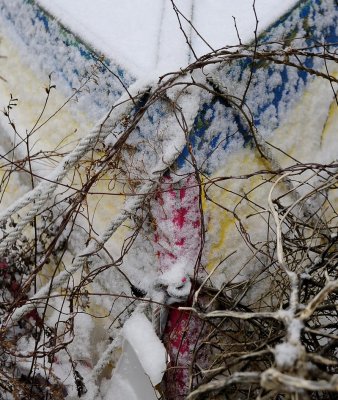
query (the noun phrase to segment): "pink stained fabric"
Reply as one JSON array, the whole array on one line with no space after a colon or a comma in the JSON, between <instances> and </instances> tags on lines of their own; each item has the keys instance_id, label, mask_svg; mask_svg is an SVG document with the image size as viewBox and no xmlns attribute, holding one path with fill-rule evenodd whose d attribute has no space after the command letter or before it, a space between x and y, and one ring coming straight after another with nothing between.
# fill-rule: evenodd
<instances>
[{"instance_id":1,"label":"pink stained fabric","mask_svg":"<svg viewBox=\"0 0 338 400\"><path fill-rule=\"evenodd\" d=\"M155 229L154 238L154 248L159 262L159 274L166 272L176 264L183 260L182 264L187 266L187 272L192 276L196 267L196 262L200 250L201 222L201 215L199 207L199 188L198 183L194 175L190 175L174 184L172 178L167 176L163 181L151 206L151 210ZM171 308L169 313L163 338L170 360L163 382L163 387L166 400L183 399L188 394L190 373L189 368L192 362L194 350L202 328L201 322L196 316L189 313L180 311L176 308ZM187 278L182 270L181 283L185 282Z\"/></svg>"},{"instance_id":2,"label":"pink stained fabric","mask_svg":"<svg viewBox=\"0 0 338 400\"><path fill-rule=\"evenodd\" d=\"M180 180L179 183L173 184L173 179L169 177L165 177L151 206L151 210L155 226L154 243L154 247L159 263L159 271L163 272L179 260L184 259L192 273L194 268L199 251L200 241L200 228L201 224L199 206L199 189L198 184L194 175L189 175L188 177Z\"/></svg>"}]
</instances>

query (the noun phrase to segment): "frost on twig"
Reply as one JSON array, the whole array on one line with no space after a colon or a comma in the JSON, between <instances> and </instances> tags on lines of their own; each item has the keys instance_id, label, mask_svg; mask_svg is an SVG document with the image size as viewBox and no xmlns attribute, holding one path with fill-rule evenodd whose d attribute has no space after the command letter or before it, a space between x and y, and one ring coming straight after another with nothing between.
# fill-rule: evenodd
<instances>
[{"instance_id":1,"label":"frost on twig","mask_svg":"<svg viewBox=\"0 0 338 400\"><path fill-rule=\"evenodd\" d=\"M189 311L197 315L207 325L212 324L214 330L200 342L200 346L213 345L212 349L214 362L200 372L201 382L190 394L188 398L208 398L216 393L228 393L239 397L242 390L244 394L250 385L257 398L269 398L278 393L305 396L310 392L319 394L337 391L337 362L335 344L337 337L336 306L338 283L335 265L337 256L336 239L336 211L332 208L318 210L314 215L310 215L308 205L322 195L328 200L336 181L336 167L332 166L325 182L320 179L307 187L307 183L301 184L298 178L297 189L302 191L302 196L290 196L288 190L283 193L285 178L293 180L296 172L293 168L278 173L267 194L267 207L274 223L269 222L269 229L273 230L271 241L275 244L272 253L258 252L271 270L271 283L275 290L269 294L279 300L268 307L259 306L251 307L233 299L231 295L237 292L236 285L230 286L225 285L219 289L213 288L213 271L203 280L195 294L193 307L181 307L182 311ZM315 167L312 176L318 176ZM237 372L245 367L247 372ZM254 278L250 284L255 287ZM278 285L272 284L278 278Z\"/></svg>"}]
</instances>

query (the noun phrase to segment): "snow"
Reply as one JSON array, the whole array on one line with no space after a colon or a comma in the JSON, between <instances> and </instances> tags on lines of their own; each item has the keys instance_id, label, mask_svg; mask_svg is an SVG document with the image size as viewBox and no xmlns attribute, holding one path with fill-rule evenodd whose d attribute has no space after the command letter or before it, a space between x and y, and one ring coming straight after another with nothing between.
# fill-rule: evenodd
<instances>
[{"instance_id":1,"label":"snow","mask_svg":"<svg viewBox=\"0 0 338 400\"><path fill-rule=\"evenodd\" d=\"M300 334L303 327L303 324L301 320L294 318L291 322L288 327L288 339L290 343L297 344L300 340Z\"/></svg>"},{"instance_id":2,"label":"snow","mask_svg":"<svg viewBox=\"0 0 338 400\"><path fill-rule=\"evenodd\" d=\"M159 339L155 333L151 323L144 314L138 313L134 313L131 317L125 324L123 328L123 336L130 344L137 356L145 372L149 377L154 386L160 383L164 372L166 368L166 351L163 344Z\"/></svg>"},{"instance_id":3,"label":"snow","mask_svg":"<svg viewBox=\"0 0 338 400\"><path fill-rule=\"evenodd\" d=\"M295 365L296 361L300 358L304 350L302 345L300 336L303 326L303 322L295 317L290 309L288 310L280 310L279 312L280 316L284 315L285 321L289 320L287 328L287 340L284 342L279 344L274 348L274 352L275 360L277 367L284 369L285 368L291 368Z\"/></svg>"},{"instance_id":4,"label":"snow","mask_svg":"<svg viewBox=\"0 0 338 400\"><path fill-rule=\"evenodd\" d=\"M182 67L194 59L193 55L180 28L177 16L170 0L98 0L94 2L90 0L60 0L56 1L44 0L38 0L39 4L58 19L74 33L80 36L96 50L121 63L133 74L139 78L155 70L159 73ZM235 45L239 43L234 25L233 15L235 17L240 37L243 43L253 40L256 22L251 0L244 0L237 2L230 0L176 0L175 4L185 17L191 21L194 29L179 15L182 27L185 31L197 56L211 51L210 47L198 36L194 28L214 50L227 45ZM258 31L262 31L298 2L295 0L256 0L255 6L259 21Z\"/></svg>"},{"instance_id":5,"label":"snow","mask_svg":"<svg viewBox=\"0 0 338 400\"><path fill-rule=\"evenodd\" d=\"M104 382L101 388L102 398L104 400L113 400L155 400L159 397L155 396L155 391L148 377L144 373L142 367L138 358L128 341L125 341L123 348L123 352L113 376L108 382Z\"/></svg>"},{"instance_id":6,"label":"snow","mask_svg":"<svg viewBox=\"0 0 338 400\"><path fill-rule=\"evenodd\" d=\"M191 287L191 282L187 272L188 269L186 261L181 259L171 266L160 275L159 281L162 285L167 287L166 290L169 296L174 299L172 301L179 300L181 301L186 299L190 293Z\"/></svg>"},{"instance_id":7,"label":"snow","mask_svg":"<svg viewBox=\"0 0 338 400\"><path fill-rule=\"evenodd\" d=\"M300 354L299 349L300 348L295 345L287 342L286 343L282 343L277 345L274 350L275 360L276 363L279 368L285 368L292 367L295 363L297 360Z\"/></svg>"},{"instance_id":8,"label":"snow","mask_svg":"<svg viewBox=\"0 0 338 400\"><path fill-rule=\"evenodd\" d=\"M46 94L44 87L50 74L57 89L53 91L44 118L51 110L55 111L67 102L67 106L62 108L72 112L72 118L84 125L89 125L83 121L88 118L95 123L98 119L107 113L113 103L120 98L125 86L129 86L135 79L127 70L122 68L122 55L112 63L108 60L103 60L110 65L109 70L103 68L92 54L92 50L87 47L70 32L62 28L57 21L42 14L40 8L33 2L25 2L21 0L0 0L0 15L1 55L6 55L1 61L1 74L8 82L0 80L0 85L5 86L5 90L0 90L0 94L6 96L12 92L19 100L19 106L23 102L31 104L33 111L28 123L23 127L26 129L33 126L41 110L39 106L40 100L35 98L41 93ZM60 105L56 108L53 106L56 99ZM0 97L1 102L5 104L9 101ZM62 96L61 102L54 97ZM63 128L69 125L64 121ZM52 118L52 123L59 118ZM25 92L29 93L31 97L27 96ZM24 91L25 97L21 96Z\"/></svg>"}]
</instances>

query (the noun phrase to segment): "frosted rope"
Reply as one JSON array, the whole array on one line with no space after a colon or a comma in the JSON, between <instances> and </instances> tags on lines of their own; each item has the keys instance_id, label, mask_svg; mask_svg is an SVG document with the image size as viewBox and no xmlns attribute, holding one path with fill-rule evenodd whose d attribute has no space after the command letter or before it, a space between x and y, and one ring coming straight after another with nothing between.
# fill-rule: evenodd
<instances>
[{"instance_id":1,"label":"frosted rope","mask_svg":"<svg viewBox=\"0 0 338 400\"><path fill-rule=\"evenodd\" d=\"M49 190L47 192L40 196L35 203L33 207L20 221L16 226L0 243L0 254L2 255L5 251L7 249L17 240L25 226L32 220L45 204L49 196Z\"/></svg>"},{"instance_id":2,"label":"frosted rope","mask_svg":"<svg viewBox=\"0 0 338 400\"><path fill-rule=\"evenodd\" d=\"M34 203L33 207L21 219L14 229L1 241L0 248L0 255L3 255L4 251L16 241L24 228L41 210L47 199L52 197L58 185L67 174L87 152L93 149L99 137L105 138L112 130L115 125L124 114L129 111L127 107L131 108L133 104L127 103L127 106L118 108L114 113L109 114L102 119L92 130L86 137L81 140L72 152L65 156L58 166L47 176L45 180L41 182L33 189L14 202L13 204L0 214L0 225L5 223L11 216L31 203Z\"/></svg>"},{"instance_id":3,"label":"frosted rope","mask_svg":"<svg viewBox=\"0 0 338 400\"><path fill-rule=\"evenodd\" d=\"M96 364L91 374L90 380L94 382L96 381L100 374L111 360L112 353L113 353L116 348L121 346L122 342L121 340L121 336L119 336L113 340L107 347L102 354L100 358Z\"/></svg>"},{"instance_id":4,"label":"frosted rope","mask_svg":"<svg viewBox=\"0 0 338 400\"><path fill-rule=\"evenodd\" d=\"M97 240L89 243L82 253L76 256L71 266L63 271L51 282L40 288L34 296L32 296L26 304L16 309L9 318L12 323L16 323L27 313L34 309L40 298L43 298L51 292L65 284L71 276L77 272L83 265L84 261L91 255L99 250L130 215L137 211L137 210L143 203L146 196L155 190L159 180L165 170L176 158L180 151L175 150L175 153L171 155L170 159L165 163L164 162L157 166L151 174L145 184L143 184L137 195L128 199L125 204L119 215L114 218L105 231Z\"/></svg>"},{"instance_id":5,"label":"frosted rope","mask_svg":"<svg viewBox=\"0 0 338 400\"><path fill-rule=\"evenodd\" d=\"M88 136L81 140L74 150L63 159L58 167L49 175L33 189L24 195L4 211L0 215L0 224L3 224L10 216L38 198L45 193L52 193L57 185L57 183L61 181L67 173L82 157L86 152L92 149L92 145L96 142L97 138L101 131L96 127L88 134Z\"/></svg>"}]
</instances>

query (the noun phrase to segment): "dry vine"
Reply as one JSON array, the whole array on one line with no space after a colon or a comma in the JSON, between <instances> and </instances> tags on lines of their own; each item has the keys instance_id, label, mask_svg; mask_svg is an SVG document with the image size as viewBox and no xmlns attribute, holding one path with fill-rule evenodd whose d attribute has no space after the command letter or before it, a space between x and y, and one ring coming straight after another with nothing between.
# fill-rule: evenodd
<instances>
[{"instance_id":1,"label":"dry vine","mask_svg":"<svg viewBox=\"0 0 338 400\"><path fill-rule=\"evenodd\" d=\"M257 38L254 44L219 49L199 58L184 69L162 76L159 82L136 92L129 90L126 95L73 151L63 152L62 144L53 151L33 153L34 134L52 118L58 118L58 112L45 119L45 108L55 88L50 76L44 108L33 127L25 136L18 131L12 119L12 109L18 105L13 95L3 113L16 138L14 146L1 156L0 198L4 199L12 181L19 175L29 176L31 191L1 213L0 276L1 291L0 398L29 399L63 399L67 394L66 388L53 371L60 353L68 355L78 396L84 396L88 388L78 368L91 360L74 360L69 349L76 334L74 320L82 313L99 320L109 320L113 327L104 352L91 367L93 383L108 375L112 354L120 342L114 341L116 332L134 309L154 302L123 269L123 263L139 234L148 235L152 228L150 199L155 195L162 176L167 172L178 173L173 166L178 154L187 143L189 158L198 185L201 220L205 222L203 204L212 205L222 213L230 215L243 240L241 245L253 255L247 263L256 262L262 267L251 278L239 283L232 280L219 286L216 279L218 266L200 275L208 232L203 223L193 283L192 303L180 308L201 320L201 329L189 368L190 383L188 399L228 398L235 399L333 399L338 390L338 340L337 307L338 283L337 268L338 214L336 198L338 164L304 164L296 161L283 169L272 154L273 148L260 137L251 112L246 103L246 89L240 97L228 93L213 74L204 75L204 67L231 65L239 60L249 60L251 64L262 62L286 66L330 82L336 100L335 86L338 82L328 68L320 70L303 65L304 58L324 60L326 66L338 61L334 47L319 43L309 47L287 47L285 42L259 43ZM257 154L270 168L238 176L208 176L195 159L182 97L191 95L194 90L204 92L236 110L251 136ZM166 158L162 157L163 149L150 141L146 145L158 152L158 162L152 170L142 170L147 161L138 159L132 137L151 108L163 102L183 132L176 150ZM111 198L121 194L127 201L101 235L87 204L93 195ZM97 291L90 285L109 269L126 283L121 292ZM106 243L123 224L128 230L118 258L111 257ZM247 221L259 213L266 236L265 241L252 237ZM251 187L250 191L235 193L238 202L231 209L226 199L230 192L226 185L235 182ZM48 177L39 176L32 166L37 161L64 167ZM85 245L80 252L70 251L73 232L80 231ZM107 312L98 312L92 305L99 296L111 305ZM245 301L247 293L255 291L264 282L264 291L250 303ZM260 204L250 199L251 193L270 192ZM26 157L18 158L15 150L23 143L26 148ZM104 137L117 131L114 143L106 147ZM78 95L95 76L93 71L74 96ZM244 214L241 207L244 203L249 205L252 215ZM32 351L23 351L25 341L34 344ZM224 254L224 262L231 262L233 254ZM155 140L163 141L160 128ZM214 190L223 192L222 196L214 197ZM103 181L109 190L98 189ZM246 87L251 86L253 68ZM48 322L53 310L53 326ZM176 7L177 18L184 17ZM239 272L247 265L237 265ZM197 81L196 76L206 77Z\"/></svg>"}]
</instances>

